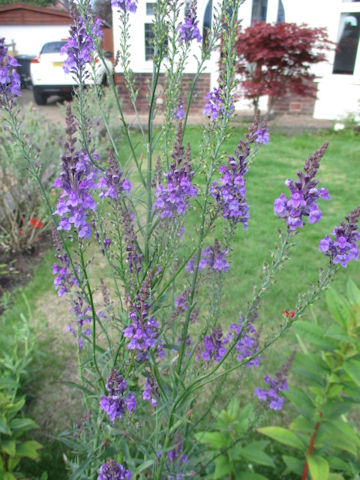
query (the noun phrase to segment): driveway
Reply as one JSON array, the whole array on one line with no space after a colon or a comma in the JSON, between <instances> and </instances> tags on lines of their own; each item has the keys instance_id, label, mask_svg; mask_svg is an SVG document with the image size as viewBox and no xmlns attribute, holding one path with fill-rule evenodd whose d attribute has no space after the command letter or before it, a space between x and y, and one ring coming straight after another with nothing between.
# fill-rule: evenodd
<instances>
[{"instance_id":1,"label":"driveway","mask_svg":"<svg viewBox=\"0 0 360 480\"><path fill-rule=\"evenodd\" d=\"M49 120L55 123L61 123L65 126L65 110L58 107L62 105L63 101L60 97L52 96L48 99L47 104L43 106L36 105L34 101L33 96L32 90L28 89L21 89L22 96L18 98L18 103L20 107L27 105L31 103L35 106L35 108Z\"/></svg>"}]
</instances>

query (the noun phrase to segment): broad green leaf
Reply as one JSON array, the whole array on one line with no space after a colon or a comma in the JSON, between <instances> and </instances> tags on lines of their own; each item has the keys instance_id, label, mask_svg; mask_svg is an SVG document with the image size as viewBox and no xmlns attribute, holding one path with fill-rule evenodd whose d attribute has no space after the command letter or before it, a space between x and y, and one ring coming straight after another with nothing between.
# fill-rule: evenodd
<instances>
[{"instance_id":1,"label":"broad green leaf","mask_svg":"<svg viewBox=\"0 0 360 480\"><path fill-rule=\"evenodd\" d=\"M2 480L17 480L14 474L9 472L5 472L2 477Z\"/></svg>"},{"instance_id":2,"label":"broad green leaf","mask_svg":"<svg viewBox=\"0 0 360 480\"><path fill-rule=\"evenodd\" d=\"M360 386L360 360L351 359L344 362L343 367L345 371L358 386Z\"/></svg>"},{"instance_id":3,"label":"broad green leaf","mask_svg":"<svg viewBox=\"0 0 360 480\"><path fill-rule=\"evenodd\" d=\"M334 324L330 326L326 332L325 336L344 343L353 344L355 340L349 336L345 330L340 326Z\"/></svg>"},{"instance_id":4,"label":"broad green leaf","mask_svg":"<svg viewBox=\"0 0 360 480\"><path fill-rule=\"evenodd\" d=\"M300 438L293 432L284 428L280 427L262 427L257 431L281 443L286 445L300 450L304 450L304 445Z\"/></svg>"},{"instance_id":5,"label":"broad green leaf","mask_svg":"<svg viewBox=\"0 0 360 480\"><path fill-rule=\"evenodd\" d=\"M344 393L349 397L355 401L357 403L360 399L360 387L358 387L352 383L344 383Z\"/></svg>"},{"instance_id":6,"label":"broad green leaf","mask_svg":"<svg viewBox=\"0 0 360 480\"><path fill-rule=\"evenodd\" d=\"M239 407L239 402L236 396L234 396L231 400L227 408L227 411L230 416L236 419L239 413L240 408Z\"/></svg>"},{"instance_id":7,"label":"broad green leaf","mask_svg":"<svg viewBox=\"0 0 360 480\"><path fill-rule=\"evenodd\" d=\"M308 419L302 416L298 416L289 426L292 431L302 433L309 434L311 435L313 431L314 427L314 423L309 421Z\"/></svg>"},{"instance_id":8,"label":"broad green leaf","mask_svg":"<svg viewBox=\"0 0 360 480\"><path fill-rule=\"evenodd\" d=\"M360 307L360 290L356 285L352 279L349 279L347 283L347 296L349 299L352 305Z\"/></svg>"},{"instance_id":9,"label":"broad green leaf","mask_svg":"<svg viewBox=\"0 0 360 480\"><path fill-rule=\"evenodd\" d=\"M346 401L348 400L341 401L341 397L340 396L340 400L336 401L335 399L328 400L323 409L324 417L331 419L335 419L339 417L339 416L348 412L352 409L353 405L353 401Z\"/></svg>"},{"instance_id":10,"label":"broad green leaf","mask_svg":"<svg viewBox=\"0 0 360 480\"><path fill-rule=\"evenodd\" d=\"M30 418L14 418L10 423L10 427L16 432L20 431L24 432L28 430L35 429L39 428L37 424Z\"/></svg>"},{"instance_id":11,"label":"broad green leaf","mask_svg":"<svg viewBox=\"0 0 360 480\"><path fill-rule=\"evenodd\" d=\"M34 460L38 460L39 458L39 454L38 450L44 447L37 441L31 440L32 441L27 441L19 445L18 445L17 449L16 454L21 457L26 457Z\"/></svg>"},{"instance_id":12,"label":"broad green leaf","mask_svg":"<svg viewBox=\"0 0 360 480\"><path fill-rule=\"evenodd\" d=\"M260 474L253 472L239 472L238 474L237 472L236 480L268 480L267 477L264 476Z\"/></svg>"},{"instance_id":13,"label":"broad green leaf","mask_svg":"<svg viewBox=\"0 0 360 480\"><path fill-rule=\"evenodd\" d=\"M356 457L360 442L359 437L349 425L340 420L325 420L321 425L315 439L315 445L318 447L327 446L351 453Z\"/></svg>"},{"instance_id":14,"label":"broad green leaf","mask_svg":"<svg viewBox=\"0 0 360 480\"><path fill-rule=\"evenodd\" d=\"M329 465L327 461L322 457L318 455L311 455L307 457L307 460L311 477L312 480L328 480L329 472Z\"/></svg>"},{"instance_id":15,"label":"broad green leaf","mask_svg":"<svg viewBox=\"0 0 360 480\"><path fill-rule=\"evenodd\" d=\"M326 293L326 297L328 308L331 314L338 324L346 330L347 328L348 322L351 316L351 311L346 301L332 288L329 288Z\"/></svg>"},{"instance_id":16,"label":"broad green leaf","mask_svg":"<svg viewBox=\"0 0 360 480\"><path fill-rule=\"evenodd\" d=\"M11 430L8 425L6 417L2 416L0 416L0 434L10 435L11 434Z\"/></svg>"},{"instance_id":17,"label":"broad green leaf","mask_svg":"<svg viewBox=\"0 0 360 480\"><path fill-rule=\"evenodd\" d=\"M285 455L282 456L284 462L286 465L287 469L284 473L292 472L300 476L302 474L305 462L305 460L300 460L297 458L291 456Z\"/></svg>"},{"instance_id":18,"label":"broad green leaf","mask_svg":"<svg viewBox=\"0 0 360 480\"><path fill-rule=\"evenodd\" d=\"M344 480L344 477L341 475L337 473L330 473L328 477L328 480Z\"/></svg>"},{"instance_id":19,"label":"broad green leaf","mask_svg":"<svg viewBox=\"0 0 360 480\"><path fill-rule=\"evenodd\" d=\"M340 471L344 473L347 473L351 475L352 471L352 469L348 462L346 462L343 460L339 458L334 456L329 456L331 457L327 457L328 462L330 466L331 470L336 470Z\"/></svg>"},{"instance_id":20,"label":"broad green leaf","mask_svg":"<svg viewBox=\"0 0 360 480\"><path fill-rule=\"evenodd\" d=\"M13 440L5 440L7 441L2 441L0 445L1 451L9 455L10 456L15 456L16 452L16 442Z\"/></svg>"},{"instance_id":21,"label":"broad green leaf","mask_svg":"<svg viewBox=\"0 0 360 480\"><path fill-rule=\"evenodd\" d=\"M252 442L245 447L240 449L240 455L250 462L255 463L261 465L273 467L275 466L273 461L271 457L263 451L263 446L262 442Z\"/></svg>"},{"instance_id":22,"label":"broad green leaf","mask_svg":"<svg viewBox=\"0 0 360 480\"><path fill-rule=\"evenodd\" d=\"M201 443L209 445L212 449L219 449L224 448L228 446L231 440L228 434L221 432L199 432L195 434L195 438Z\"/></svg>"},{"instance_id":23,"label":"broad green leaf","mask_svg":"<svg viewBox=\"0 0 360 480\"><path fill-rule=\"evenodd\" d=\"M14 471L17 466L20 462L20 457L17 456L9 457L8 462L8 470L10 471Z\"/></svg>"},{"instance_id":24,"label":"broad green leaf","mask_svg":"<svg viewBox=\"0 0 360 480\"><path fill-rule=\"evenodd\" d=\"M284 392L285 397L292 402L298 412L306 417L306 418L311 419L314 413L314 405L312 400L305 391L295 386L291 386L288 391Z\"/></svg>"},{"instance_id":25,"label":"broad green leaf","mask_svg":"<svg viewBox=\"0 0 360 480\"><path fill-rule=\"evenodd\" d=\"M17 388L18 386L18 384L13 378L9 377L3 377L1 378L0 379L0 390L5 389L10 389L12 390Z\"/></svg>"},{"instance_id":26,"label":"broad green leaf","mask_svg":"<svg viewBox=\"0 0 360 480\"><path fill-rule=\"evenodd\" d=\"M212 478L217 479L222 479L226 477L231 474L233 470L233 466L226 455L221 455L216 459L215 464L215 470L213 476L212 474Z\"/></svg>"},{"instance_id":27,"label":"broad green leaf","mask_svg":"<svg viewBox=\"0 0 360 480\"><path fill-rule=\"evenodd\" d=\"M297 353L293 363L292 370L301 375L309 379L316 384L321 386L325 385L325 377L331 373L325 361L320 358L320 356L313 354L305 355L301 353Z\"/></svg>"},{"instance_id":28,"label":"broad green leaf","mask_svg":"<svg viewBox=\"0 0 360 480\"><path fill-rule=\"evenodd\" d=\"M325 339L325 330L320 326L310 322L298 320L294 323L292 327L299 336L304 340L311 344L319 346L325 349L332 349L337 344L331 339Z\"/></svg>"},{"instance_id":29,"label":"broad green leaf","mask_svg":"<svg viewBox=\"0 0 360 480\"><path fill-rule=\"evenodd\" d=\"M11 413L15 413L22 409L25 403L25 396L24 396L20 398L16 401L16 402L10 405L7 409L8 412Z\"/></svg>"}]
</instances>

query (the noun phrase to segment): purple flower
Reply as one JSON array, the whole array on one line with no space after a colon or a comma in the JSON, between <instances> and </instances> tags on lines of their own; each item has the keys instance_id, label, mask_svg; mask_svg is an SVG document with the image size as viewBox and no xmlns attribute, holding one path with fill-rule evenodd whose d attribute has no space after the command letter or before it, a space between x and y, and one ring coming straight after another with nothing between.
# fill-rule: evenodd
<instances>
[{"instance_id":1,"label":"purple flower","mask_svg":"<svg viewBox=\"0 0 360 480\"><path fill-rule=\"evenodd\" d=\"M66 119L68 128L67 130L68 134L67 151L62 157L62 171L60 175L56 180L53 186L61 190L61 194L55 212L60 218L58 230L70 231L74 227L77 231L78 237L88 239L91 235L91 228L88 222L92 211L96 210L97 206L95 201L90 191L97 188L95 182L98 174L85 151L76 151L73 145L75 143L73 136L76 131L75 121L72 115L70 106L68 106L67 115ZM96 154L92 155L97 159L100 157Z\"/></svg>"},{"instance_id":2,"label":"purple flower","mask_svg":"<svg viewBox=\"0 0 360 480\"><path fill-rule=\"evenodd\" d=\"M182 42L189 43L195 39L200 43L202 39L198 26L198 22L196 19L196 0L192 2L192 3L185 16L185 21L176 28L179 32L179 41Z\"/></svg>"},{"instance_id":3,"label":"purple flower","mask_svg":"<svg viewBox=\"0 0 360 480\"><path fill-rule=\"evenodd\" d=\"M123 330L123 335L130 340L127 346L128 349L137 351L136 359L139 361L149 358L149 351L152 350L161 357L164 355L162 346L162 342L158 339L159 335L159 327L155 318L149 315L150 305L150 291L153 272L150 270L148 277L143 283L137 296L135 301L132 304L132 308L129 314L129 319L131 320L131 324Z\"/></svg>"},{"instance_id":4,"label":"purple flower","mask_svg":"<svg viewBox=\"0 0 360 480\"><path fill-rule=\"evenodd\" d=\"M222 88L213 88L213 90L208 93L205 98L207 101L204 108L204 115L209 116L212 123L218 119L223 119L225 114L225 101L222 92ZM226 114L227 118L229 119L233 113L235 109L233 102L231 103Z\"/></svg>"},{"instance_id":5,"label":"purple flower","mask_svg":"<svg viewBox=\"0 0 360 480\"><path fill-rule=\"evenodd\" d=\"M112 7L120 9L124 11L124 12L128 12L135 13L137 9L138 0L112 0L111 3Z\"/></svg>"},{"instance_id":6,"label":"purple flower","mask_svg":"<svg viewBox=\"0 0 360 480\"><path fill-rule=\"evenodd\" d=\"M98 186L100 189L101 193L99 194L99 198L103 198L108 197L112 199L116 199L122 196L126 192L130 192L132 186L128 179L123 176L123 172L119 170L118 166L115 160L113 153L111 153L109 157L109 167L106 171L104 175L99 179Z\"/></svg>"},{"instance_id":7,"label":"purple flower","mask_svg":"<svg viewBox=\"0 0 360 480\"><path fill-rule=\"evenodd\" d=\"M256 131L255 135L256 139L256 143L268 145L270 141L270 137L267 128L260 128Z\"/></svg>"},{"instance_id":8,"label":"purple flower","mask_svg":"<svg viewBox=\"0 0 360 480\"><path fill-rule=\"evenodd\" d=\"M229 338L223 336L223 333L220 327L216 327L210 335L203 338L203 349L200 353L201 358L208 363L213 358L218 364L224 355L225 355L227 350L225 346L229 343Z\"/></svg>"},{"instance_id":9,"label":"purple flower","mask_svg":"<svg viewBox=\"0 0 360 480\"><path fill-rule=\"evenodd\" d=\"M202 251L200 260L199 265L199 272L207 267L208 267L213 271L221 271L225 272L229 269L229 265L226 259L226 256L228 252L227 250L221 250L219 242L216 238L215 241L214 246L210 246ZM187 264L185 268L189 273L193 274L195 270L195 262L196 260L195 255Z\"/></svg>"},{"instance_id":10,"label":"purple flower","mask_svg":"<svg viewBox=\"0 0 360 480\"><path fill-rule=\"evenodd\" d=\"M260 401L266 402L270 409L275 410L281 410L284 402L284 397L280 396L279 393L288 389L287 377L288 377L289 370L296 354L292 354L286 363L281 367L281 371L275 371L275 378L271 378L267 376L263 379L268 385L267 389L256 388L253 396L257 396Z\"/></svg>"},{"instance_id":11,"label":"purple flower","mask_svg":"<svg viewBox=\"0 0 360 480\"><path fill-rule=\"evenodd\" d=\"M154 208L157 214L162 218L171 218L180 215L184 215L188 206L190 205L189 198L197 196L197 188L191 184L194 173L191 166L190 149L189 143L186 153L182 143L182 126L180 121L176 140L172 157L174 161L170 166L170 170L164 173L166 180L166 185L160 184L155 193L156 199L154 203Z\"/></svg>"},{"instance_id":12,"label":"purple flower","mask_svg":"<svg viewBox=\"0 0 360 480\"><path fill-rule=\"evenodd\" d=\"M74 24L70 28L70 37L67 43L62 47L61 52L62 55L68 55L63 65L64 73L74 73L79 80L84 80L84 69L87 64L92 61L92 55L95 51L95 40L103 37L101 29L102 22L99 18L93 19L92 15L89 11L85 14L86 18L85 19L76 11L76 7L73 7L72 14L74 18ZM91 25L90 31L88 25Z\"/></svg>"},{"instance_id":13,"label":"purple flower","mask_svg":"<svg viewBox=\"0 0 360 480\"><path fill-rule=\"evenodd\" d=\"M346 269L348 262L352 260L358 261L359 255L359 248L358 244L360 241L360 236L357 223L360 215L360 207L358 207L346 217L345 216L346 222L342 221L340 226L335 227L332 233L334 239L330 238L328 235L320 241L320 249L325 255L329 256L333 264L339 264Z\"/></svg>"},{"instance_id":14,"label":"purple flower","mask_svg":"<svg viewBox=\"0 0 360 480\"><path fill-rule=\"evenodd\" d=\"M52 265L52 272L55 276L54 283L55 289L57 290L58 296L63 296L70 291L73 286L78 286L78 282L72 270L69 257L63 251L63 247L57 234L55 228L52 233L53 235L53 241L55 248L57 252L55 256L58 262Z\"/></svg>"},{"instance_id":15,"label":"purple flower","mask_svg":"<svg viewBox=\"0 0 360 480\"><path fill-rule=\"evenodd\" d=\"M143 399L149 401L155 408L157 405L157 400L159 396L158 388L153 378L148 378L147 376L146 380L143 393Z\"/></svg>"},{"instance_id":16,"label":"purple flower","mask_svg":"<svg viewBox=\"0 0 360 480\"><path fill-rule=\"evenodd\" d=\"M305 164L304 173L300 171L297 172L298 180L294 181L291 179L286 180L285 185L289 188L291 196L289 200L282 192L279 198L275 199L274 204L274 214L286 220L289 229L293 231L304 226L304 217L308 217L308 223L317 223L321 218L321 212L316 203L319 198L329 200L330 198L327 190L323 187L317 189L318 180L313 180L320 165L320 160L324 154L328 144L326 142L320 149L315 152L313 156L308 159Z\"/></svg>"},{"instance_id":17,"label":"purple flower","mask_svg":"<svg viewBox=\"0 0 360 480\"><path fill-rule=\"evenodd\" d=\"M237 359L240 362L247 357L251 357L257 354L259 350L259 341L260 331L261 330L257 331L252 323L248 322L242 331L241 336L236 345L235 348L238 352ZM230 325L229 329L230 331L228 335L229 340L237 337L240 333L242 329L243 319L242 317L237 325L236 323ZM261 361L263 356L258 356L245 364L250 368L254 367L258 368L260 359Z\"/></svg>"},{"instance_id":18,"label":"purple flower","mask_svg":"<svg viewBox=\"0 0 360 480\"><path fill-rule=\"evenodd\" d=\"M185 119L185 115L184 106L183 102L180 102L179 104L174 107L173 115L175 119L184 121L183 120Z\"/></svg>"},{"instance_id":19,"label":"purple flower","mask_svg":"<svg viewBox=\"0 0 360 480\"><path fill-rule=\"evenodd\" d=\"M114 423L116 418L120 418L128 410L129 413L136 409L136 397L130 392L126 395L125 393L127 389L127 383L121 375L113 368L107 380L106 389L109 395L102 395L100 402L100 407L109 417L112 423Z\"/></svg>"},{"instance_id":20,"label":"purple flower","mask_svg":"<svg viewBox=\"0 0 360 480\"><path fill-rule=\"evenodd\" d=\"M222 213L223 217L234 225L240 222L243 223L244 230L247 230L249 215L249 208L246 197L245 176L248 170L246 160L250 152L249 146L247 142L241 142L235 151L236 157L229 156L228 164L220 166L219 171L222 175L218 182L214 181L211 187L211 193Z\"/></svg>"},{"instance_id":21,"label":"purple flower","mask_svg":"<svg viewBox=\"0 0 360 480\"><path fill-rule=\"evenodd\" d=\"M3 103L6 101L13 103L15 99L14 97L21 95L21 86L20 77L18 73L15 68L16 67L20 66L16 59L8 55L8 49L5 43L5 38L0 38L0 102Z\"/></svg>"},{"instance_id":22,"label":"purple flower","mask_svg":"<svg viewBox=\"0 0 360 480\"><path fill-rule=\"evenodd\" d=\"M131 480L131 472L125 469L122 465L118 463L114 460L110 459L106 463L102 465L98 473L99 473L97 480Z\"/></svg>"}]
</instances>

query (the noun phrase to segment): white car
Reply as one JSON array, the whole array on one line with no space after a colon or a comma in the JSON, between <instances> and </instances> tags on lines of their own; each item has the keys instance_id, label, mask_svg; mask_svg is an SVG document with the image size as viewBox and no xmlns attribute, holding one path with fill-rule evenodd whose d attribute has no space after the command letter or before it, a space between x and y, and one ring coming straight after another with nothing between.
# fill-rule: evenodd
<instances>
[{"instance_id":1,"label":"white car","mask_svg":"<svg viewBox=\"0 0 360 480\"><path fill-rule=\"evenodd\" d=\"M55 41L44 44L38 57L32 60L30 66L30 73L33 90L34 99L37 105L45 105L48 97L52 95L58 95L68 100L72 98L73 92L78 83L71 73L67 74L62 68L65 60L65 55L61 55L61 49L68 41L63 41ZM96 84L101 84L106 85L108 72L102 61L97 57L95 65L95 78ZM113 63L108 59L112 56L111 52L106 52L105 57L105 61L109 72L113 75ZM84 83L88 85L94 84L91 73ZM89 73L92 71L89 65Z\"/></svg>"}]
</instances>

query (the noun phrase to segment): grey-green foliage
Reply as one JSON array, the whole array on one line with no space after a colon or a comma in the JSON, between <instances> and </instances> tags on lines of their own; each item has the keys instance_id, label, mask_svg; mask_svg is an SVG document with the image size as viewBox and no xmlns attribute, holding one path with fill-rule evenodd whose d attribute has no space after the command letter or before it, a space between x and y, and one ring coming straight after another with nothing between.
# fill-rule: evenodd
<instances>
[{"instance_id":1,"label":"grey-green foliage","mask_svg":"<svg viewBox=\"0 0 360 480\"><path fill-rule=\"evenodd\" d=\"M2 117L4 128L0 135L0 251L6 252L11 251L27 251L39 240L39 235L48 227L48 214L45 208L41 194L29 171L28 162L18 145L14 142L12 136L8 135L6 119ZM61 125L50 122L31 105L27 105L19 115L22 120L22 126L27 133L26 141L34 153L34 161L43 181L44 188L49 191L60 166L60 156L65 130Z\"/></svg>"}]
</instances>

